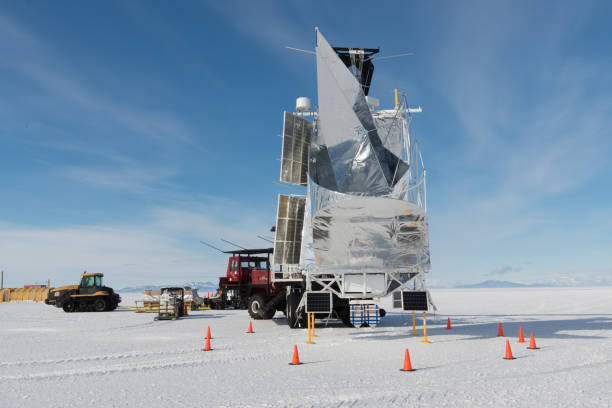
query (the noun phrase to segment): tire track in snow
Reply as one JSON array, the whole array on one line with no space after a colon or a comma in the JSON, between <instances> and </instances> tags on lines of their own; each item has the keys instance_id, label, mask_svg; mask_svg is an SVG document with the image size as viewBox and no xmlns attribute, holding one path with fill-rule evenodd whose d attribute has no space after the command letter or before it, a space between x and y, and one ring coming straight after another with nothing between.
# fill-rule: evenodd
<instances>
[{"instance_id":1,"label":"tire track in snow","mask_svg":"<svg viewBox=\"0 0 612 408\"><path fill-rule=\"evenodd\" d=\"M249 355L238 356L234 354L229 354L213 356L209 354L204 355L200 349L191 349L191 351L183 354L193 354L191 358L177 361L177 359L162 359L155 361L150 361L122 364L100 367L81 368L34 373L16 375L0 376L0 381L45 380L78 376L83 376L102 375L128 372L145 371L163 369L194 366L206 363L231 363L243 361L265 360L273 356L287 355L287 351L281 351L260 353ZM232 352L232 348L221 350L217 352ZM143 355L135 357L145 357L147 356L144 352Z\"/></svg>"},{"instance_id":2,"label":"tire track in snow","mask_svg":"<svg viewBox=\"0 0 612 408\"><path fill-rule=\"evenodd\" d=\"M137 352L138 351L115 354L81 357L69 357L61 359L36 360L22 361L0 362L0 367L21 366L42 365L71 363L112 360L159 355L174 354L185 354L193 351L193 348L188 349L165 351Z\"/></svg>"}]
</instances>

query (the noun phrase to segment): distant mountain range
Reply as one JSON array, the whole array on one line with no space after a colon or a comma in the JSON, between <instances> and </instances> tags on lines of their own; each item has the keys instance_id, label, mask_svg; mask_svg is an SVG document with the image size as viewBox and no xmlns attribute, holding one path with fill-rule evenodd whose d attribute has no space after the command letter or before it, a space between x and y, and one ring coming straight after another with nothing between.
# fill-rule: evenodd
<instances>
[{"instance_id":1,"label":"distant mountain range","mask_svg":"<svg viewBox=\"0 0 612 408\"><path fill-rule=\"evenodd\" d=\"M141 293L145 290L159 290L163 287L170 287L174 286L179 287L188 287L197 288L199 293L211 292L215 292L218 288L218 283L213 283L208 281L206 282L191 282L180 284L153 285L147 285L126 287L121 289L118 289L117 292L122 293Z\"/></svg>"},{"instance_id":2,"label":"distant mountain range","mask_svg":"<svg viewBox=\"0 0 612 408\"><path fill-rule=\"evenodd\" d=\"M430 288L497 288L541 287L568 287L591 286L612 286L612 282L604 280L592 280L587 281L575 280L569 280L566 279L557 281L551 281L547 283L519 283L507 281L487 280L478 283L449 286L441 285L430 285ZM163 287L176 286L183 287L187 286L197 288L200 293L213 292L218 289L218 283L208 282L192 282L174 285L170 284L164 285L146 285L126 287L118 290L118 292L129 293L142 293L143 290L159 290Z\"/></svg>"},{"instance_id":3,"label":"distant mountain range","mask_svg":"<svg viewBox=\"0 0 612 408\"><path fill-rule=\"evenodd\" d=\"M458 285L452 286L455 288L506 288L529 287L573 287L596 286L612 286L612 282L605 280L591 280L569 279L563 279L559 280L553 280L549 282L539 283L518 283L507 281L487 280L479 283Z\"/></svg>"},{"instance_id":4,"label":"distant mountain range","mask_svg":"<svg viewBox=\"0 0 612 408\"><path fill-rule=\"evenodd\" d=\"M507 281L487 280L479 283L460 285L453 286L456 288L510 288L521 287L548 286L541 284L524 284Z\"/></svg>"}]
</instances>

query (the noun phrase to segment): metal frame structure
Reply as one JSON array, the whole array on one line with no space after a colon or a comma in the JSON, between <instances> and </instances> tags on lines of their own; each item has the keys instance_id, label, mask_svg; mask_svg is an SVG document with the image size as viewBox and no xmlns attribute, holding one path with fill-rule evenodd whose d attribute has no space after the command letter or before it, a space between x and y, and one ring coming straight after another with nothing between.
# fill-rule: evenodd
<instances>
[{"instance_id":1,"label":"metal frame structure","mask_svg":"<svg viewBox=\"0 0 612 408\"><path fill-rule=\"evenodd\" d=\"M403 117L402 123L403 143L402 160L412 164L409 169L410 175L410 184L408 201L413 203L426 210L427 206L426 179L426 171L421 154L418 147L418 142L412 138L411 130L412 114L422 112L421 108L409 108L406 99L403 94L396 109L388 110L372 110L373 117L386 116ZM316 283L322 287L321 291L329 291L342 298L354 298L355 292L348 293L344 291L344 274L368 274L366 270L357 270L340 273L335 273L331 271L321 271L313 265L305 269L300 269L299 265L282 265L282 270L273 272L272 281L280 283L302 282L305 277L306 291L313 291L312 284ZM373 272L385 274L386 293L362 293L360 298L377 298L399 290L409 288L411 283L415 287L424 287L424 270L415 267L407 270L381 271ZM313 129L316 125L317 111L307 112L292 112L297 116L314 117ZM414 162L418 164L415 170Z\"/></svg>"},{"instance_id":2,"label":"metal frame structure","mask_svg":"<svg viewBox=\"0 0 612 408\"><path fill-rule=\"evenodd\" d=\"M380 49L331 47L317 28L317 57L318 107L310 112L299 99L294 113L284 112L281 181L296 186L306 187L302 236L299 251L299 263L279 264L288 261L288 257L274 257L272 282L287 287L287 300L293 292L302 294L316 292L329 293L341 311L347 305L368 304L395 291L425 289L425 274L430 268L427 217L427 174L417 141L412 136L413 114L422 112L421 107L409 108L406 97L395 90L395 109L376 109L377 99L368 97L374 67L371 62ZM288 240L278 231L281 201L279 197L275 248ZM307 137L305 128L312 129L308 156L304 156ZM295 311L302 314L306 303L306 296L302 296ZM312 117L312 127L303 123ZM428 303L435 308L428 294ZM304 170L308 172L304 183ZM309 166L304 167L307 158Z\"/></svg>"}]
</instances>

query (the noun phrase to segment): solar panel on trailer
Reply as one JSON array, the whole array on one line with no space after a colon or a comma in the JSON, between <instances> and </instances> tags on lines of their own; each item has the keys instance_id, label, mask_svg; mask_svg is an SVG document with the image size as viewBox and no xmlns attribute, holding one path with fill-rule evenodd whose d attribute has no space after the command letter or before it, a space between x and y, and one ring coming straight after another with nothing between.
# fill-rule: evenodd
<instances>
[{"instance_id":1,"label":"solar panel on trailer","mask_svg":"<svg viewBox=\"0 0 612 408\"><path fill-rule=\"evenodd\" d=\"M305 119L284 111L283 136L281 162L281 181L297 185L306 185L308 165L308 153L313 126L311 122Z\"/></svg>"},{"instance_id":2,"label":"solar panel on trailer","mask_svg":"<svg viewBox=\"0 0 612 408\"><path fill-rule=\"evenodd\" d=\"M403 310L408 311L428 311L427 292L425 291L402 291L402 298Z\"/></svg>"},{"instance_id":3,"label":"solar panel on trailer","mask_svg":"<svg viewBox=\"0 0 612 408\"><path fill-rule=\"evenodd\" d=\"M305 200L304 198L285 195L279 195L277 216L275 240L274 263L277 265L294 265L299 264Z\"/></svg>"},{"instance_id":4,"label":"solar panel on trailer","mask_svg":"<svg viewBox=\"0 0 612 408\"><path fill-rule=\"evenodd\" d=\"M393 308L402 308L402 293L398 291L394 292L392 297L393 301Z\"/></svg>"},{"instance_id":5,"label":"solar panel on trailer","mask_svg":"<svg viewBox=\"0 0 612 408\"><path fill-rule=\"evenodd\" d=\"M307 292L306 295L306 313L330 313L332 309L331 294L328 292Z\"/></svg>"}]
</instances>

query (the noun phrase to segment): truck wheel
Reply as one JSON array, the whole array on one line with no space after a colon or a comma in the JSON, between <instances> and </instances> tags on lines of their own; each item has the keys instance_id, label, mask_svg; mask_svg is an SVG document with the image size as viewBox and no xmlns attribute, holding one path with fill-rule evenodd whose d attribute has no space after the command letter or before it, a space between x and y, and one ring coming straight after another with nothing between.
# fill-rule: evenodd
<instances>
[{"instance_id":1,"label":"truck wheel","mask_svg":"<svg viewBox=\"0 0 612 408\"><path fill-rule=\"evenodd\" d=\"M301 298L296 293L292 293L287 296L286 303L286 315L289 327L292 328L298 328L306 326L306 321L305 317L299 318L297 308L300 302Z\"/></svg>"},{"instance_id":2,"label":"truck wheel","mask_svg":"<svg viewBox=\"0 0 612 408\"><path fill-rule=\"evenodd\" d=\"M276 312L276 310L273 306L272 308L264 312L264 319L272 319L274 316Z\"/></svg>"},{"instance_id":3,"label":"truck wheel","mask_svg":"<svg viewBox=\"0 0 612 408\"><path fill-rule=\"evenodd\" d=\"M106 310L106 302L104 299L100 298L94 301L93 306L94 311L98 312L102 312Z\"/></svg>"},{"instance_id":4,"label":"truck wheel","mask_svg":"<svg viewBox=\"0 0 612 408\"><path fill-rule=\"evenodd\" d=\"M74 312L75 308L75 305L73 301L69 300L63 303L62 307L64 311L65 312L69 313Z\"/></svg>"},{"instance_id":5,"label":"truck wheel","mask_svg":"<svg viewBox=\"0 0 612 408\"><path fill-rule=\"evenodd\" d=\"M88 306L86 302L79 302L78 307L78 311L81 312L87 312L88 310Z\"/></svg>"},{"instance_id":6,"label":"truck wheel","mask_svg":"<svg viewBox=\"0 0 612 408\"><path fill-rule=\"evenodd\" d=\"M260 315L259 311L263 308L266 299L263 295L259 294L255 294L248 299L248 311L251 318L256 319L262 319L262 315Z\"/></svg>"}]
</instances>

